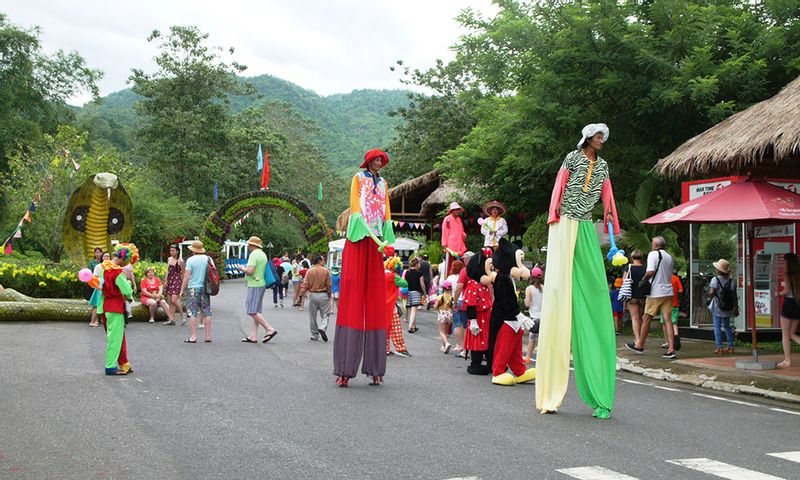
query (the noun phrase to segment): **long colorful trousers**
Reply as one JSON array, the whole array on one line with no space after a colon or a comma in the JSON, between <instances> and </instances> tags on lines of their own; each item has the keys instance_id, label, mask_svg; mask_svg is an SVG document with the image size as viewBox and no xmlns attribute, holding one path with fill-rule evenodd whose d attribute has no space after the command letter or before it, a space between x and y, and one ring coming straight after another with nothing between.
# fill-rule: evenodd
<instances>
[{"instance_id":1,"label":"long colorful trousers","mask_svg":"<svg viewBox=\"0 0 800 480\"><path fill-rule=\"evenodd\" d=\"M386 338L387 318L385 292L384 284L385 280L382 256L372 239L366 238L356 242L346 241L343 252L339 307L337 315L333 354L334 374L339 377L354 378L358 372L358 367L363 358L362 373L371 376L384 376L386 368L385 342Z\"/></svg>"},{"instance_id":2,"label":"long colorful trousers","mask_svg":"<svg viewBox=\"0 0 800 480\"><path fill-rule=\"evenodd\" d=\"M593 416L600 418L608 418L613 407L616 369L616 345L610 300L603 260L596 231L592 222L563 218L549 227L547 270L545 276L542 311L537 358L536 406L539 411L556 411L560 406L568 385L571 339L575 379L579 395L586 404L595 410Z\"/></svg>"},{"instance_id":3,"label":"long colorful trousers","mask_svg":"<svg viewBox=\"0 0 800 480\"><path fill-rule=\"evenodd\" d=\"M107 348L105 364L105 370L106 374L116 374L118 365L125 370L129 368L124 333L125 327L124 314L118 313L104 312L106 320L105 324L107 336Z\"/></svg>"},{"instance_id":4,"label":"long colorful trousers","mask_svg":"<svg viewBox=\"0 0 800 480\"><path fill-rule=\"evenodd\" d=\"M401 318L396 308L393 305L392 310L391 322L387 331L386 344L386 353L389 354L391 350L390 346L390 342L394 342L395 350L399 352L404 352L408 350L404 341Z\"/></svg>"}]
</instances>

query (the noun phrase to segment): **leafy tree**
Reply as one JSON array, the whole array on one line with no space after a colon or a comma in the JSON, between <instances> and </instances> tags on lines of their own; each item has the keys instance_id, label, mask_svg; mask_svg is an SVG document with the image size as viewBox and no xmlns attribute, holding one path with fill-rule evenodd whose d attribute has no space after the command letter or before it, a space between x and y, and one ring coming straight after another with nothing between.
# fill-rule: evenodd
<instances>
[{"instance_id":1,"label":"leafy tree","mask_svg":"<svg viewBox=\"0 0 800 480\"><path fill-rule=\"evenodd\" d=\"M397 61L398 65L403 71L402 83L409 84L418 84L433 90L433 95L408 92L409 106L399 108L389 115L404 119L397 127L397 135L391 149L392 161L386 168L384 173L391 184L397 184L430 171L445 152L458 146L476 123L474 112L478 101L482 96L479 90L468 88L464 81L455 74L453 69L439 61L436 67L428 71L412 70L404 65L402 61Z\"/></svg>"},{"instance_id":2,"label":"leafy tree","mask_svg":"<svg viewBox=\"0 0 800 480\"><path fill-rule=\"evenodd\" d=\"M221 183L221 194L232 195L260 188L260 175L256 170L256 154L259 142L268 151L271 175L270 188L295 196L304 201L314 210L324 215L329 225L333 225L336 218L346 206L349 193L349 180L336 173L329 164L322 149L308 140L319 132L317 126L302 116L288 103L268 102L261 105L248 108L233 118L230 136L233 145L230 160L233 171L238 172ZM318 201L319 182L323 184L323 202Z\"/></svg>"},{"instance_id":3,"label":"leafy tree","mask_svg":"<svg viewBox=\"0 0 800 480\"><path fill-rule=\"evenodd\" d=\"M0 172L6 171L9 157L20 147L29 147L40 142L42 132L55 134L57 125L72 116L64 100L82 91L91 92L94 97L98 96L97 81L103 76L100 71L88 67L85 61L78 53L59 50L52 55L42 54L38 28L27 29L10 23L4 14L0 12Z\"/></svg>"},{"instance_id":4,"label":"leafy tree","mask_svg":"<svg viewBox=\"0 0 800 480\"><path fill-rule=\"evenodd\" d=\"M134 68L130 80L134 83L133 92L144 98L135 105L143 124L138 132L139 145L138 152L145 159L147 171L155 178L162 179L167 192L202 205L211 203L213 196L213 185L230 173L226 168L230 145L229 130L228 94L247 94L235 76L247 68L233 61L223 61L221 48L205 46L208 35L193 27L172 26L166 35L155 29L147 39L151 42L157 41L160 53L154 58L159 70L151 75ZM234 54L232 47L227 52Z\"/></svg>"},{"instance_id":5,"label":"leafy tree","mask_svg":"<svg viewBox=\"0 0 800 480\"><path fill-rule=\"evenodd\" d=\"M542 248L547 246L548 240L548 233L547 214L541 214L534 218L527 228L523 236L523 243L528 251L527 258L531 259L536 264L543 264L546 260L546 252L542 252Z\"/></svg>"},{"instance_id":6,"label":"leafy tree","mask_svg":"<svg viewBox=\"0 0 800 480\"><path fill-rule=\"evenodd\" d=\"M70 194L92 174L99 172L113 172L124 180L128 168L115 151L103 149L89 150L86 143L87 134L69 126L60 126L55 137L45 133L40 143L25 150L19 150L9 158L9 172L0 176L5 200L3 232L12 232L19 220L33 201L34 194L38 192L40 196L39 204L31 223L23 226L23 239L14 243L23 248L34 248L58 263L62 252L61 227ZM81 167L77 172L74 167L73 160Z\"/></svg>"},{"instance_id":7,"label":"leafy tree","mask_svg":"<svg viewBox=\"0 0 800 480\"><path fill-rule=\"evenodd\" d=\"M575 148L582 125L602 121L610 125L611 138L601 155L608 160L619 204L633 199L638 187L656 160L671 152L677 145L733 113L772 95L800 72L800 6L793 2L751 2L743 0L721 0L710 2L678 2L671 0L604 2L522 2L498 0L498 13L489 19L467 9L458 18L470 31L455 47L457 58L444 68L435 66L419 84L426 87L463 83L463 91L485 91L474 112L475 125L457 146L439 157L438 166L449 176L471 187L479 197L491 192L514 210L533 215L546 210L556 170L567 152ZM671 203L679 201L677 185L662 181L657 193ZM439 155L437 149L429 149L430 156Z\"/></svg>"}]
</instances>

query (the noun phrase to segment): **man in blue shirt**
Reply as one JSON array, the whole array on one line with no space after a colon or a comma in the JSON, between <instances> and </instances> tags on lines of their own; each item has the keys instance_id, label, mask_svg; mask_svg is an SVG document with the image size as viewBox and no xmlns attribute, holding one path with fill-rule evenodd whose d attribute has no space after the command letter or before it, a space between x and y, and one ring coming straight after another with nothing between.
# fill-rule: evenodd
<instances>
[{"instance_id":1,"label":"man in blue shirt","mask_svg":"<svg viewBox=\"0 0 800 480\"><path fill-rule=\"evenodd\" d=\"M188 249L194 253L185 263L185 271L181 289L181 296L187 291L187 310L190 322L191 337L183 342L188 343L197 343L197 317L200 316L205 322L205 342L211 343L211 324L212 318L210 297L205 288L205 281L209 262L214 262L205 254L205 250L201 241L194 241Z\"/></svg>"}]
</instances>

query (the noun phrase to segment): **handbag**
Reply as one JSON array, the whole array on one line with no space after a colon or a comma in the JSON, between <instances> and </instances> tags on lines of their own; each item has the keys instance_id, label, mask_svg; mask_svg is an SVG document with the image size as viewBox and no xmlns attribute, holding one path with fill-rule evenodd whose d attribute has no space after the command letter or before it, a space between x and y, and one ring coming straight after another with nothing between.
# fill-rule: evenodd
<instances>
[{"instance_id":1,"label":"handbag","mask_svg":"<svg viewBox=\"0 0 800 480\"><path fill-rule=\"evenodd\" d=\"M651 291L652 285L652 280L643 278L639 283L638 286L640 293L644 296L649 296ZM652 278L655 278L655 276L658 272L662 259L662 255L660 249L658 252L659 259Z\"/></svg>"},{"instance_id":2,"label":"handbag","mask_svg":"<svg viewBox=\"0 0 800 480\"><path fill-rule=\"evenodd\" d=\"M629 271L626 271L625 277L623 280L623 282L618 294L618 300L624 302L629 301L632 297L632 279L630 276Z\"/></svg>"}]
</instances>

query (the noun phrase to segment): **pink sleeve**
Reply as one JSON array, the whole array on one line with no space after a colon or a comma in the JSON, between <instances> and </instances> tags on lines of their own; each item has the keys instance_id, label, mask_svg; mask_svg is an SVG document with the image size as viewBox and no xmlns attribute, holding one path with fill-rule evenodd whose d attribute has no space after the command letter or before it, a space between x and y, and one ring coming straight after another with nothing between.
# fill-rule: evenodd
<instances>
[{"instance_id":1,"label":"pink sleeve","mask_svg":"<svg viewBox=\"0 0 800 480\"><path fill-rule=\"evenodd\" d=\"M610 220L613 222L614 234L620 234L620 229L619 224L613 191L610 179L606 179L603 183L601 193L601 197L604 209L604 218L603 222L604 226L604 232L608 234L608 223ZM609 220L609 214L611 217Z\"/></svg>"},{"instance_id":2,"label":"pink sleeve","mask_svg":"<svg viewBox=\"0 0 800 480\"><path fill-rule=\"evenodd\" d=\"M551 196L551 201L549 211L548 224L558 222L560 218L560 209L564 191L569 177L569 172L565 167L561 167L558 172Z\"/></svg>"},{"instance_id":3,"label":"pink sleeve","mask_svg":"<svg viewBox=\"0 0 800 480\"><path fill-rule=\"evenodd\" d=\"M445 217L442 223L442 228L441 245L446 248L448 245L448 241L450 225L449 226L450 221L450 217L449 215Z\"/></svg>"}]
</instances>

